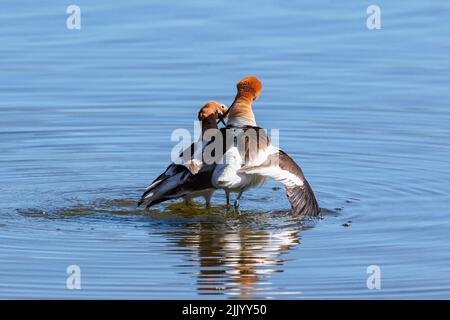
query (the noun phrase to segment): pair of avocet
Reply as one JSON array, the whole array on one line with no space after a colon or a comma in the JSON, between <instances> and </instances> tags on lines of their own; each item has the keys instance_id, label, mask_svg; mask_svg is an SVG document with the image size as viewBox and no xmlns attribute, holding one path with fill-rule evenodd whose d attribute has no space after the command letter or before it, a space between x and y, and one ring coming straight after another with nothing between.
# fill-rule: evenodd
<instances>
[{"instance_id":1,"label":"pair of avocet","mask_svg":"<svg viewBox=\"0 0 450 320\"><path fill-rule=\"evenodd\" d=\"M301 169L291 157L271 143L265 130L257 126L252 108L252 104L259 96L262 90L262 83L255 77L247 77L237 82L237 94L230 108L216 101L211 101L201 108L198 118L202 126L202 135L198 141L180 155L180 161L172 164L146 188L138 205L142 204L147 207L172 199L183 198L187 201L199 197L203 197L209 207L212 195L216 190L221 189L225 190L227 206L230 207L230 193L238 193L234 206L236 210L239 206L239 201L244 191L262 185L266 180L271 179L284 184L287 196L292 208L292 212L299 215L314 217L319 215L320 209L311 186L305 178ZM217 122L227 120L226 126L220 129ZM211 159L211 154L214 161L203 161L207 158ZM212 130L216 134L209 134Z\"/></svg>"}]
</instances>

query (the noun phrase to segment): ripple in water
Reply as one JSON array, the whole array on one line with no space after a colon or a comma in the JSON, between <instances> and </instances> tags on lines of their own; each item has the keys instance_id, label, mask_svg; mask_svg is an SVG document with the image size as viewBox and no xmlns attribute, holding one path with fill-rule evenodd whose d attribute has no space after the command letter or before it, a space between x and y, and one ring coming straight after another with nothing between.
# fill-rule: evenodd
<instances>
[{"instance_id":1,"label":"ripple in water","mask_svg":"<svg viewBox=\"0 0 450 320\"><path fill-rule=\"evenodd\" d=\"M145 229L151 230L152 236L157 236L166 241L167 245L158 249L163 253L182 255L182 260L172 266L179 274L196 278L196 290L199 295L225 295L236 298L249 299L261 296L270 291L270 276L284 271L284 264L289 261L288 253L300 244L302 231L313 228L319 219L302 220L286 211L241 211L227 210L226 206L214 205L207 209L200 203L187 204L179 202L159 206L155 209L145 210L136 207L136 199L121 198L112 200L100 199L86 205L77 204L66 208L55 208L50 210L18 209L19 214L28 218L41 218L56 220L76 219L89 222L111 220L122 217L130 218L135 222L144 223ZM97 241L94 236L89 242L80 242L77 248L68 248L83 251L88 247L95 246ZM323 215L337 214L337 211L322 209Z\"/></svg>"}]
</instances>

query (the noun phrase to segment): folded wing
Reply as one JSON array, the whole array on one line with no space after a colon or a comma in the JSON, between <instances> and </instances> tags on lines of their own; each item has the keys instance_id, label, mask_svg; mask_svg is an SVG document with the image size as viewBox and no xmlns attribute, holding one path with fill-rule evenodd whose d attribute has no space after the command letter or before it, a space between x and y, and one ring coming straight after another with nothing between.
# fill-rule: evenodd
<instances>
[{"instance_id":1,"label":"folded wing","mask_svg":"<svg viewBox=\"0 0 450 320\"><path fill-rule=\"evenodd\" d=\"M156 201L162 199L161 197L172 189L176 188L179 184L183 183L189 174L190 173L195 174L202 168L202 163L196 159L199 155L199 152L201 157L201 152L203 145L203 141L198 141L182 152L176 162L169 165L164 172L155 179L145 190L138 204L138 206L144 203L148 206L156 204Z\"/></svg>"}]
</instances>

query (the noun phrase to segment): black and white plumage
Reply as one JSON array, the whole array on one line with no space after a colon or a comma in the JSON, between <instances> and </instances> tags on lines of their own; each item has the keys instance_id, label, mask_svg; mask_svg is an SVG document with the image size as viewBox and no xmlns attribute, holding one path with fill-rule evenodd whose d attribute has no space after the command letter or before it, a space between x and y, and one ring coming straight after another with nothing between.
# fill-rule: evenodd
<instances>
[{"instance_id":1,"label":"black and white plumage","mask_svg":"<svg viewBox=\"0 0 450 320\"><path fill-rule=\"evenodd\" d=\"M258 98L262 89L260 81L254 77L247 77L238 82L237 86L238 92L232 106L223 115L228 117L228 126L217 131L218 136L205 142L198 142L202 145L192 145L188 160L181 164L171 164L145 191L139 204L146 204L147 207L160 202L180 197L187 199L200 196L204 197L208 205L214 191L222 188L226 193L228 206L230 193L238 193L235 203L235 208L239 207L239 199L246 190L260 186L270 179L280 182L285 186L287 196L293 212L299 215L315 217L319 215L320 209L312 189L300 168L291 157L271 143L265 130L256 126L256 121L252 109L252 102ZM199 114L199 118L202 122L202 132L209 127L217 129L217 112L210 113L206 105ZM212 146L216 146L214 154L219 153L218 161L204 163L204 159L212 159L206 150ZM200 157L195 153L191 149L200 150Z\"/></svg>"},{"instance_id":2,"label":"black and white plumage","mask_svg":"<svg viewBox=\"0 0 450 320\"><path fill-rule=\"evenodd\" d=\"M283 183L285 187L287 197L291 205L292 211L296 214L315 217L319 215L320 211L318 204L313 191L310 185L306 179L301 169L293 159L282 150L280 150L270 155L261 165L255 166L244 166L239 169L239 172L251 175L256 175L265 177Z\"/></svg>"},{"instance_id":3,"label":"black and white plumage","mask_svg":"<svg viewBox=\"0 0 450 320\"><path fill-rule=\"evenodd\" d=\"M207 205L209 205L212 196L215 190L211 183L211 177L214 167L213 165L203 165L199 171L195 174L193 174L185 167L181 165L173 165L173 164L168 167L166 171L155 180L144 192L138 205L144 204L149 207L162 202L182 197L187 201L200 197L204 198Z\"/></svg>"},{"instance_id":4,"label":"black and white plumage","mask_svg":"<svg viewBox=\"0 0 450 320\"><path fill-rule=\"evenodd\" d=\"M204 165L200 159L203 149L210 140L205 139L210 129L217 129L217 119L227 111L227 107L223 104L213 101L209 101L199 112L198 118L202 125L202 135L198 141L194 143L180 154L178 161L169 165L166 170L153 181L145 190L137 206L144 205L147 207L172 199L183 197L187 202L198 197L203 197L208 206L215 189L211 184L211 176L214 169L214 165Z\"/></svg>"},{"instance_id":5,"label":"black and white plumage","mask_svg":"<svg viewBox=\"0 0 450 320\"><path fill-rule=\"evenodd\" d=\"M212 185L217 188L224 189L226 193L238 193L237 201L235 207L239 206L239 200L243 192L249 189L261 186L269 179L277 181L283 184L293 212L299 215L315 217L319 215L320 210L313 191L300 168L291 157L271 143L264 129L252 126L239 127L229 126L220 130L222 137L221 141L233 141L238 143L223 144L223 157L214 169L212 176Z\"/></svg>"},{"instance_id":6,"label":"black and white plumage","mask_svg":"<svg viewBox=\"0 0 450 320\"><path fill-rule=\"evenodd\" d=\"M252 103L258 99L262 91L262 83L254 76L242 78L236 85L237 93L233 103L227 111L227 127L220 130L222 136L220 140L223 141L222 160L216 164L212 177L212 183L214 187L224 189L227 195L227 205L229 200L229 195L232 191L238 193L235 203L235 209L239 206L240 197L246 190L260 186L270 179L281 182L285 185L286 193L294 212L303 216L318 216L320 211L313 191L300 168L291 157L271 143L264 129L257 127L256 120L253 112Z\"/></svg>"}]
</instances>

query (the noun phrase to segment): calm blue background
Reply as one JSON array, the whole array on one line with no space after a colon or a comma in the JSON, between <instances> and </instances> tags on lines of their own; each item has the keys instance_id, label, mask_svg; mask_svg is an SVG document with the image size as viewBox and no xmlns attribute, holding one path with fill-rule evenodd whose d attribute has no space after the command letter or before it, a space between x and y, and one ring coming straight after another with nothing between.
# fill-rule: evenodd
<instances>
[{"instance_id":1,"label":"calm blue background","mask_svg":"<svg viewBox=\"0 0 450 320\"><path fill-rule=\"evenodd\" d=\"M282 299L325 298L385 299L390 298L450 298L449 188L450 128L450 26L448 1L376 1L381 8L382 30L368 30L366 24L368 1L227 1L220 4L209 1L76 1L82 12L81 30L66 29L66 8L72 1L7 1L1 3L0 23L0 298L149 298L153 299L240 298ZM171 133L174 128L192 128L198 109L210 98L230 104L234 98L236 81L249 74L260 77L264 91L253 107L260 127L281 129L280 145L300 163L323 208L323 221L304 225L288 214L289 205L282 190L273 190L274 182L245 194L241 204L245 214L240 216L223 210L224 194L216 192L213 211L162 205L147 214L134 206L144 187L170 163ZM66 267L72 264L81 266L82 290L66 290ZM381 267L381 290L368 290L366 269L370 264Z\"/></svg>"}]
</instances>

